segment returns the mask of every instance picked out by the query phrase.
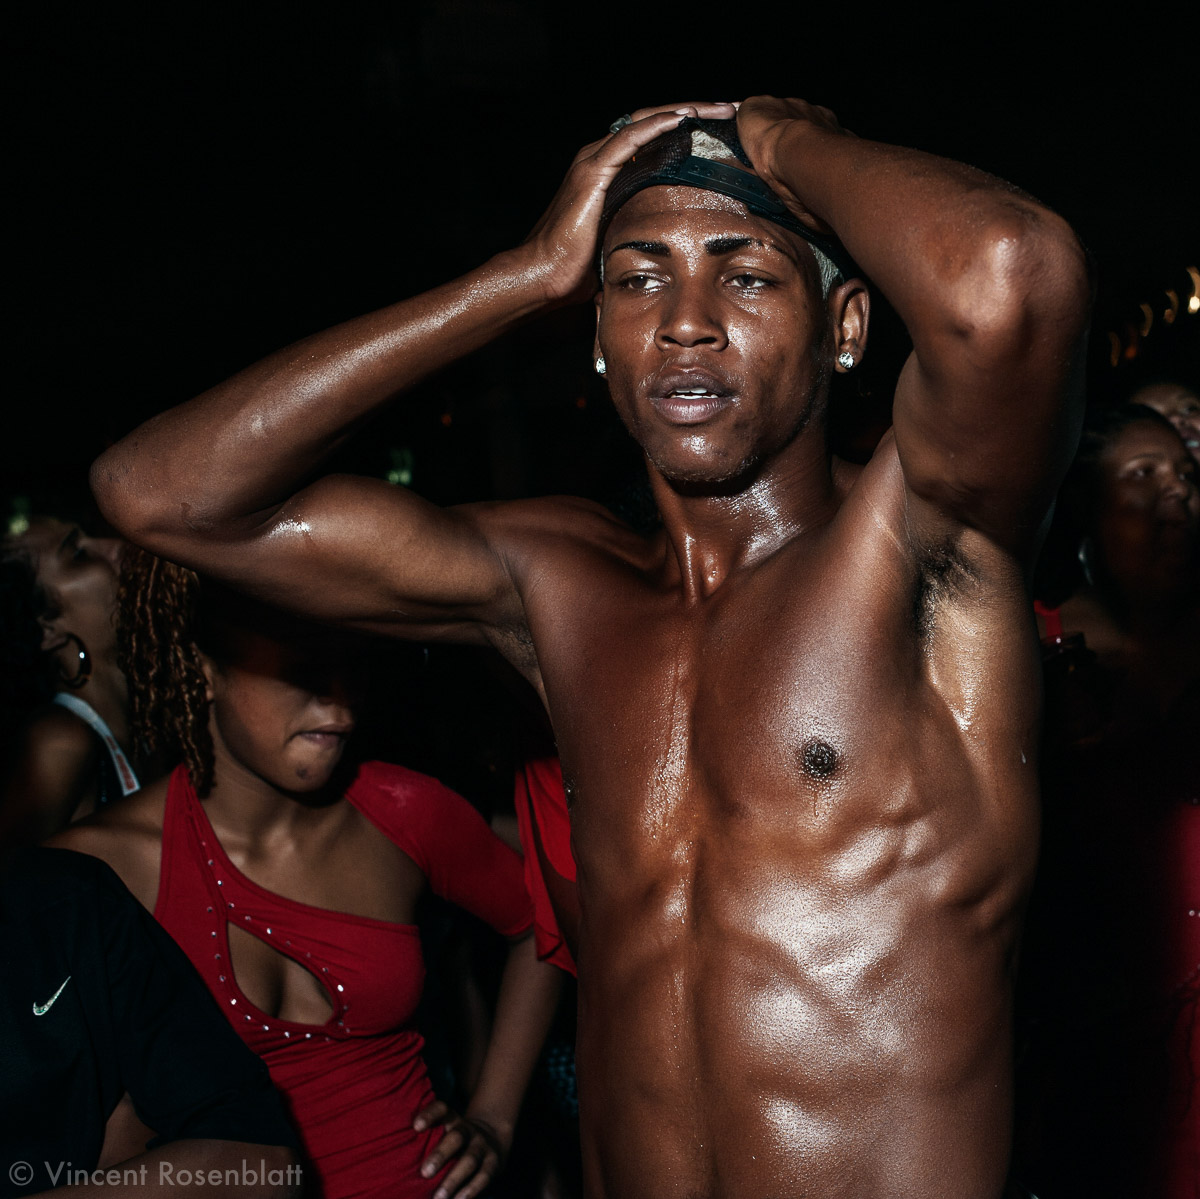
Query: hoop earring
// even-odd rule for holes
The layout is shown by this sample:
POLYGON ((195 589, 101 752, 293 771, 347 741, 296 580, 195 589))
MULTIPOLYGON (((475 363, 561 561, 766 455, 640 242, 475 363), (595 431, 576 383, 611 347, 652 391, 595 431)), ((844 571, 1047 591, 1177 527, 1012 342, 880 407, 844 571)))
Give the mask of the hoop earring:
POLYGON ((86 646, 77 635, 68 633, 64 635, 67 641, 74 643, 79 666, 77 672, 72 676, 65 675, 60 663, 58 671, 60 681, 70 689, 79 689, 87 683, 92 673, 92 662, 86 646))

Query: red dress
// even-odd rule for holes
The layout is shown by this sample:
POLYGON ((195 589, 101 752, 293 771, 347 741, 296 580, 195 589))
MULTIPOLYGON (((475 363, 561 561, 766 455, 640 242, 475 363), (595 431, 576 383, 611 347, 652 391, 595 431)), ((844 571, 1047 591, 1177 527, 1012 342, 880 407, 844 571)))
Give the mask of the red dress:
POLYGON ((570 819, 560 762, 554 757, 529 757, 515 775, 514 803, 524 858, 525 884, 534 906, 534 927, 538 956, 573 975, 577 973, 567 934, 573 938, 579 927, 579 908, 576 884, 576 867, 571 847, 570 819))
MULTIPOLYGON (((182 947, 245 1042, 262 1057, 287 1104, 311 1165, 321 1185, 313 1193, 331 1199, 373 1196, 428 1198, 438 1180, 420 1179, 419 1165, 439 1138, 440 1129, 417 1133, 410 1127, 416 1111, 434 1098, 421 1055, 423 1040, 411 1023, 423 988, 424 969, 417 927, 320 909, 264 890, 236 870, 217 840, 184 766, 171 775, 164 820, 162 864, 155 916, 182 947), (311 1025, 279 1019, 256 1008, 240 989, 229 966, 228 925, 231 921, 306 967, 324 984, 334 1012, 325 1024, 311 1025)), ((435 893, 480 917, 505 936, 521 935, 532 923, 532 909, 523 884, 521 859, 499 840, 469 803, 434 779, 397 766, 374 762, 361 766, 345 797, 419 866, 435 893)))

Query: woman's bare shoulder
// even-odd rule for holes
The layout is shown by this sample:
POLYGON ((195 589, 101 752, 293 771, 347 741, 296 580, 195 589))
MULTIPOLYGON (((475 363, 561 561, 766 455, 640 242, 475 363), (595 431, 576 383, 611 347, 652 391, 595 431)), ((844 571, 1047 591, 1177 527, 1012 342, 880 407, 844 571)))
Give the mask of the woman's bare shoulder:
POLYGON ((162 848, 162 838, 168 779, 163 778, 85 818, 70 825, 46 841, 48 845, 88 854, 104 861, 115 871, 144 906, 152 912, 157 896, 162 848))

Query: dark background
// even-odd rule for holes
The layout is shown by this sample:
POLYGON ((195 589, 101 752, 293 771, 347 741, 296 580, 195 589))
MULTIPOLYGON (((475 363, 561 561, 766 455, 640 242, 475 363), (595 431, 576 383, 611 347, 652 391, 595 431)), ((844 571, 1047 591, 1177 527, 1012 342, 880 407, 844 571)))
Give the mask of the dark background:
MULTIPOLYGON (((579 144, 600 135, 616 115, 645 103, 773 92, 826 103, 855 132, 961 158, 1016 182, 1068 216, 1095 255, 1099 276, 1089 384, 1094 397, 1109 399, 1146 374, 1197 380, 1198 315, 1163 323, 1167 288, 1190 295, 1189 264, 1197 264, 1196 157, 1200 144, 1193 37, 1179 5, 1057 18, 1054 9, 957 9, 883 17, 793 8, 791 17, 765 17, 759 4, 576 7, 519 0, 417 0, 413 3, 325 5, 118 4, 86 12, 39 4, 14 17, 7 40, 10 341, 0 490, 42 508, 79 506, 87 463, 111 440, 285 342, 454 276, 522 238, 544 207, 579 144), (1141 339, 1141 302, 1151 304, 1155 323, 1141 339)), ((377 474, 408 469, 417 489, 441 501, 565 490, 601 495, 635 461, 590 370, 590 312, 580 308, 531 325, 431 382, 348 451, 340 465, 377 474)), ((843 397, 877 423, 905 348, 902 331, 886 311, 874 321, 869 362, 843 397)))

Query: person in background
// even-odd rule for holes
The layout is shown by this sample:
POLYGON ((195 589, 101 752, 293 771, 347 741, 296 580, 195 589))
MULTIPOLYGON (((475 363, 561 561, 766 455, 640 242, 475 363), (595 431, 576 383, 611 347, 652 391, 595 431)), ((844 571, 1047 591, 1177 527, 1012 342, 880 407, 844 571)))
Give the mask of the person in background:
POLYGON ((236 1030, 265 1061, 288 1104, 323 1199, 363 1196, 472 1199, 493 1179, 510 1144, 521 1100, 553 1011, 558 985, 554 968, 537 962, 520 859, 497 839, 470 804, 432 779, 395 765, 343 759, 355 722, 353 664, 367 659, 366 647, 225 593, 209 594, 192 572, 132 549, 121 586, 120 633, 139 742, 182 760, 172 773, 133 798, 67 829, 54 842, 104 858, 184 948, 236 1030), (426 890, 465 908, 512 940, 480 1079, 460 1116, 434 1095, 421 1056, 422 1039, 412 1023, 425 976, 415 915, 426 890))
MULTIPOLYGON (((31 661, 27 655, 19 667, 28 699, 40 692, 41 704, 6 714, 17 728, 7 747, 0 815, 8 842, 37 842, 77 818, 135 792, 140 784, 130 753, 127 685, 116 654, 115 607, 122 541, 88 536, 77 523, 41 515, 32 520, 27 531, 4 542, 6 612, 17 603, 35 616, 41 632, 40 657, 31 661)), ((24 636, 15 625, 2 630, 6 645, 24 636)))
POLYGON ((1200 464, 1200 396, 1195 389, 1175 382, 1161 381, 1144 385, 1131 395, 1130 402, 1150 407, 1169 420, 1179 433, 1193 458, 1200 464))
POLYGON ((76 1198, 192 1194, 260 1199, 292 1199, 301 1192, 296 1138, 263 1065, 232 1032, 186 957, 106 865, 88 856, 56 849, 28 848, 4 856, 0 876, 0 1197, 49 1194, 76 1198), (150 1146, 108 1157, 107 1124, 126 1093, 156 1137, 150 1146))
POLYGON ((1042 575, 1047 692, 1044 766, 1044 850, 1023 959, 1022 993, 1028 1039, 1022 1079, 1022 1155, 1034 1188, 1051 1195, 1196 1199, 1200 1176, 1200 763, 1195 750, 1200 702, 1200 470, 1173 425, 1153 409, 1131 404, 1093 414, 1062 493, 1042 575))

